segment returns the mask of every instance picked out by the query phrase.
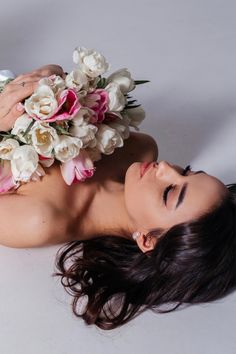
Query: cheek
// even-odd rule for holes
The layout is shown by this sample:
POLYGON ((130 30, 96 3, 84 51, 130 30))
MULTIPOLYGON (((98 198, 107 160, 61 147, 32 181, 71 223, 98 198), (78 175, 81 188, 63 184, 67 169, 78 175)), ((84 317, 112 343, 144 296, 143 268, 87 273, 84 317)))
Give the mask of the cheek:
POLYGON ((137 181, 134 177, 132 178, 131 174, 127 176, 125 182, 124 191, 124 195, 127 211, 131 218, 138 223, 145 223, 147 219, 149 219, 153 211, 156 207, 154 198, 153 193, 150 193, 150 188, 146 185, 142 184, 139 180, 137 181))
POLYGON ((166 217, 161 204, 162 202, 160 192, 155 184, 146 180, 142 181, 140 178, 140 163, 138 162, 132 164, 128 169, 126 173, 125 179, 124 190, 124 196, 127 212, 133 221, 142 226, 149 228, 154 228, 158 226, 162 220, 162 219, 166 217))

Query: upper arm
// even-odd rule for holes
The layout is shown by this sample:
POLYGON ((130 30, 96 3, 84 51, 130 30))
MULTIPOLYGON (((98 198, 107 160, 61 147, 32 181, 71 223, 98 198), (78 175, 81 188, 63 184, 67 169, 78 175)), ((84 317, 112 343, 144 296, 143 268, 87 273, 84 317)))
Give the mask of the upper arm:
POLYGON ((52 227, 51 209, 41 202, 27 196, 15 194, 11 194, 7 195, 0 195, 0 245, 17 248, 37 247, 45 245, 49 240, 52 227))

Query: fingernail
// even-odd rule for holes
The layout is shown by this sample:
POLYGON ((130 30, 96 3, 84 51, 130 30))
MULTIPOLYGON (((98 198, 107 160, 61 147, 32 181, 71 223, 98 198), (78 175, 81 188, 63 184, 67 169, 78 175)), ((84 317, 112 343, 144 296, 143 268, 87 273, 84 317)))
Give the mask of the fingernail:
POLYGON ((20 112, 24 110, 24 105, 23 104, 19 102, 18 104, 17 102, 16 108, 19 112, 20 110, 20 112))

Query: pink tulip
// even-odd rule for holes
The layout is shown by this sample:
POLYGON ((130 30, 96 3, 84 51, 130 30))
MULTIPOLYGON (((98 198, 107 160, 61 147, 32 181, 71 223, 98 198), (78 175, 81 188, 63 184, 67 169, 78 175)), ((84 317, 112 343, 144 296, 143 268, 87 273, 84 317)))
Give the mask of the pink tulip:
POLYGON ((84 105, 94 111, 94 115, 90 120, 91 123, 100 123, 104 120, 105 116, 105 113, 108 109, 108 104, 109 96, 107 91, 103 89, 96 89, 94 92, 90 93, 86 94, 88 95, 84 98, 84 105))
POLYGON ((6 160, 2 160, 0 164, 0 193, 3 193, 8 191, 12 188, 16 188, 16 184, 14 182, 13 176, 11 170, 11 165, 10 161, 6 160))
POLYGON ((59 95, 58 102, 58 107, 53 116, 47 119, 42 120, 45 122, 51 122, 63 120, 68 119, 72 119, 76 114, 82 106, 80 103, 75 91, 72 89, 67 89, 62 91, 59 95))
POLYGON ((49 158, 42 155, 38 154, 39 158, 39 161, 41 165, 45 167, 49 167, 53 164, 55 159, 53 158, 49 158))
POLYGON ((85 150, 80 150, 80 153, 76 157, 69 161, 64 163, 61 163, 60 167, 63 179, 64 179, 67 185, 71 185, 72 183, 76 183, 80 181, 84 181, 87 178, 89 178, 93 176, 95 169, 95 168, 91 159, 88 154, 85 150))

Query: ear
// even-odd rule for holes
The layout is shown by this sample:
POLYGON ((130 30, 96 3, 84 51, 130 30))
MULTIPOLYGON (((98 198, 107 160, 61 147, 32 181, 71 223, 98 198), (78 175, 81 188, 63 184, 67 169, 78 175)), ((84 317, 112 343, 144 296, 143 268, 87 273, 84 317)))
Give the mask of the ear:
POLYGON ((147 236, 143 234, 142 234, 137 238, 136 242, 139 247, 144 253, 151 250, 155 247, 157 241, 155 237, 151 236, 147 236))

